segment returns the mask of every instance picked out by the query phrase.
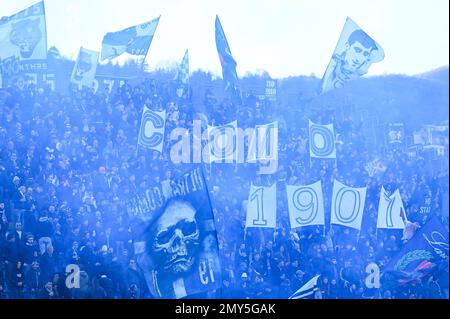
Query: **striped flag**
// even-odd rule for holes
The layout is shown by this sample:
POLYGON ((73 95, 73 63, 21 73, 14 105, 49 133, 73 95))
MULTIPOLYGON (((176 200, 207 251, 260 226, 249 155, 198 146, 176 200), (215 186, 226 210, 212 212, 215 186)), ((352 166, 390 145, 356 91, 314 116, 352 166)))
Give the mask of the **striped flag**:
POLYGON ((317 285, 318 277, 319 279, 320 275, 318 275, 314 277, 304 285, 292 295, 287 299, 314 299, 316 291, 320 291, 317 285))

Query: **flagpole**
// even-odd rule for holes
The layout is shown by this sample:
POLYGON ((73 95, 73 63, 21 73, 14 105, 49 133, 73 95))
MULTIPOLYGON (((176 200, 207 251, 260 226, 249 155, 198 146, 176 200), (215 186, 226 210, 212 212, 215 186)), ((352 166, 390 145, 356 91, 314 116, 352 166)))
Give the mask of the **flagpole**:
MULTIPOLYGON (((151 44, 151 43, 153 40, 152 38, 152 40, 149 45, 147 49, 143 60, 141 66, 141 70, 143 73, 144 64, 148 54, 151 44)), ((158 23, 159 25, 159 20, 161 16, 161 14, 158 18, 158 23)), ((156 34, 156 28, 155 31, 153 35, 154 38, 154 36, 155 32, 156 34)))

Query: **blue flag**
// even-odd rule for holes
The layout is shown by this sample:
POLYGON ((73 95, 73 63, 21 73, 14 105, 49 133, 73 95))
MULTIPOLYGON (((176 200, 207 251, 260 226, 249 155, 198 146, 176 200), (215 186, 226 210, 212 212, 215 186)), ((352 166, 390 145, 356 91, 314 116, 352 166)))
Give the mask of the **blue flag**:
POLYGON ((148 51, 159 22, 160 17, 146 23, 130 27, 118 32, 111 32, 106 34, 103 39, 101 57, 102 60, 115 58, 126 52, 132 55, 146 55, 148 51))
POLYGON ((222 68, 222 72, 223 78, 225 82, 225 90, 231 92, 233 98, 238 98, 240 101, 240 96, 238 78, 236 71, 237 64, 231 53, 227 40, 218 16, 216 16, 215 25, 215 35, 216 45, 218 53, 222 68))
POLYGON ((401 286, 413 281, 417 281, 428 273, 437 269, 442 269, 443 264, 448 269, 449 240, 448 229, 447 231, 437 217, 433 217, 421 228, 415 234, 405 245, 392 259, 385 267, 383 278, 385 282, 391 284, 394 280, 397 285, 401 286))

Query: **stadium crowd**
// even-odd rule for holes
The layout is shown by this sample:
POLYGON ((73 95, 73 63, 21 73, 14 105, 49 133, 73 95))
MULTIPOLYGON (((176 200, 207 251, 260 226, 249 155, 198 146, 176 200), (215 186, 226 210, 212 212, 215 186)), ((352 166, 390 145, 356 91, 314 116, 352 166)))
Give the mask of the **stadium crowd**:
POLYGON ((135 258, 133 246, 136 235, 127 215, 125 205, 127 197, 180 174, 189 168, 188 164, 174 165, 170 159, 170 148, 173 143, 167 134, 163 154, 141 148, 136 152, 137 138, 144 104, 155 110, 167 109, 166 132, 176 127, 191 128, 193 119, 206 118, 215 125, 225 124, 237 119, 240 127, 249 127, 279 120, 279 170, 273 175, 258 175, 256 164, 221 164, 205 165, 217 229, 221 258, 223 288, 214 296, 226 298, 287 298, 318 273, 321 298, 448 298, 448 267, 403 286, 377 289, 365 287, 366 266, 373 261, 382 269, 407 240, 401 230, 376 230, 376 218, 381 184, 390 192, 399 188, 409 221, 420 227, 432 215, 437 215, 448 228, 448 213, 442 210, 442 195, 449 190, 443 175, 431 172, 420 152, 414 157, 409 157, 405 149, 385 147, 368 151, 361 127, 349 117, 337 120, 331 112, 317 112, 312 119, 316 123, 334 123, 338 139, 336 160, 309 159, 307 117, 300 112, 288 117, 281 108, 272 108, 252 95, 247 96, 240 105, 225 99, 219 102, 211 90, 205 93, 201 117, 186 91, 180 98, 170 84, 146 78, 141 84, 133 86, 126 84, 110 93, 102 90, 95 93, 86 89, 63 94, 29 85, 9 87, 0 109, 0 298, 151 298, 142 271, 135 258), (330 210, 332 185, 334 178, 350 186, 368 187, 362 228, 360 232, 335 225, 329 227, 329 214, 325 214, 327 227, 319 226, 290 230, 284 185, 310 184, 322 180, 326 213, 330 210), (278 184, 277 229, 245 229, 245 207, 251 181, 258 185, 278 184), (69 263, 79 265, 81 270, 81 288, 69 289, 66 285, 66 267, 69 263), (376 158, 382 158, 387 171, 369 175, 365 165, 376 158))

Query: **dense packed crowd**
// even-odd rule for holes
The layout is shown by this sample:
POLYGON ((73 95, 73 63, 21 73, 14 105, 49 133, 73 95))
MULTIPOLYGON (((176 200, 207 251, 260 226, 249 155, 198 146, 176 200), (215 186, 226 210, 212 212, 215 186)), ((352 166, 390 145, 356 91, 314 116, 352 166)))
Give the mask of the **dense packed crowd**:
POLYGON ((306 114, 295 111, 298 106, 271 106, 249 94, 240 105, 226 99, 218 101, 212 91, 206 91, 201 108, 192 104, 188 93, 180 97, 169 83, 148 79, 134 86, 126 84, 110 92, 83 90, 62 94, 33 86, 14 86, 5 90, 5 98, 0 107, 0 298, 151 298, 142 271, 135 258, 133 246, 136 235, 127 215, 125 205, 127 197, 186 171, 189 164, 172 164, 169 154, 172 142, 167 134, 163 153, 136 148, 141 115, 144 104, 155 110, 167 110, 166 132, 176 127, 191 128, 193 119, 208 119, 210 124, 221 125, 237 119, 240 127, 250 127, 278 120, 280 124, 279 169, 274 175, 258 175, 256 164, 214 164, 205 166, 217 229, 221 258, 223 288, 213 296, 227 298, 287 298, 315 275, 319 274, 320 297, 328 298, 448 298, 448 270, 439 270, 417 282, 393 289, 369 289, 364 283, 366 266, 373 261, 382 269, 404 244, 402 231, 384 231, 376 229, 377 208, 381 184, 389 191, 399 188, 409 220, 422 226, 431 215, 437 215, 448 228, 448 211, 443 211, 442 197, 449 189, 443 172, 431 173, 420 152, 414 157, 409 157, 404 149, 384 148, 368 150, 360 126, 350 118, 336 119, 332 112, 318 112, 311 117, 314 122, 323 124, 334 123, 338 139, 336 160, 310 160, 306 114), (320 226, 290 230, 285 196, 285 184, 310 184, 322 180, 326 212, 330 209, 332 182, 336 179, 350 186, 367 186, 368 190, 362 228, 360 232, 330 224, 326 214, 326 227, 320 226), (269 185, 278 181, 278 221, 276 229, 245 229, 245 209, 250 183, 269 185), (79 265, 81 272, 81 288, 69 290, 66 285, 66 267, 69 263, 79 265), (371 177, 364 166, 375 158, 383 158, 387 171, 371 177))

